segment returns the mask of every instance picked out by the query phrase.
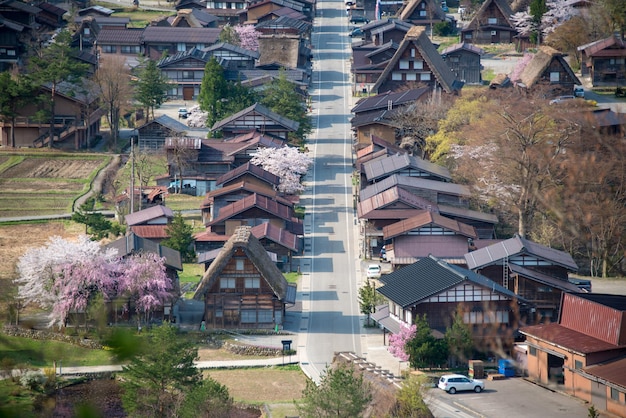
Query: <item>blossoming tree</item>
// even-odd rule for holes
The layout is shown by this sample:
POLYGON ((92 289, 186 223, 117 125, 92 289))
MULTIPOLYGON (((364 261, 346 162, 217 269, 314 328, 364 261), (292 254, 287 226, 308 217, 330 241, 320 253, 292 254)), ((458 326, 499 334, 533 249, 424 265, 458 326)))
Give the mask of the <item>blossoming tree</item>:
POLYGON ((396 334, 392 334, 389 339, 389 347, 388 349, 391 354, 402 361, 409 361, 409 355, 406 350, 406 346, 408 341, 412 340, 416 334, 417 328, 414 324, 410 326, 401 325, 400 332, 396 334))
POLYGON ((267 171, 280 177, 279 190, 288 194, 292 194, 300 192, 304 190, 304 186, 300 182, 301 178, 308 170, 312 163, 312 158, 294 148, 285 146, 280 148, 260 148, 251 161, 252 164, 260 166, 267 171))

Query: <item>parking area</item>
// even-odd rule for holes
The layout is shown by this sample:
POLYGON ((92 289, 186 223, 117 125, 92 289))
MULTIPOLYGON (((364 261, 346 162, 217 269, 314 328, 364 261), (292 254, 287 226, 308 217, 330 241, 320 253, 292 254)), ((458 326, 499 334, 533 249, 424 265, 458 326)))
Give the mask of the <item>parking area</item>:
MULTIPOLYGON (((499 418, 504 416, 511 418, 543 417, 560 418, 587 418, 589 405, 573 397, 538 386, 522 378, 508 378, 503 380, 485 381, 485 389, 482 393, 462 392, 451 395, 437 388, 431 389, 429 394, 432 398, 430 403, 436 404, 440 402, 451 406, 471 416, 478 416, 488 418, 499 418)), ((450 416, 443 407, 438 413, 436 407, 433 412, 435 417, 445 417, 450 416)))

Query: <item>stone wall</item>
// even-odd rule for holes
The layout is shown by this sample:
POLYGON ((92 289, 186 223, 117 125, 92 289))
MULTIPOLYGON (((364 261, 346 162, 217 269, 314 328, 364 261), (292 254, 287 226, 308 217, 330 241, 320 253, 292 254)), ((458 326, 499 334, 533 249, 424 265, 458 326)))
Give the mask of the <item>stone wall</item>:
POLYGON ((10 336, 41 340, 51 340, 74 344, 85 348, 94 349, 101 349, 104 347, 99 343, 92 340, 74 336, 65 335, 65 334, 39 330, 25 329, 14 326, 5 326, 3 329, 3 333, 10 336))

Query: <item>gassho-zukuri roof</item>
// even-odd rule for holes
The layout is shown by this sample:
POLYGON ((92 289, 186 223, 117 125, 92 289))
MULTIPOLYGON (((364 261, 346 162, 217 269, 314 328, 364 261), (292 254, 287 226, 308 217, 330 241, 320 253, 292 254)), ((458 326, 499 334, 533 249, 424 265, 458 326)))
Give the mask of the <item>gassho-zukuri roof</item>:
POLYGON ((564 59, 563 54, 553 48, 546 46, 540 46, 538 51, 524 69, 520 75, 520 80, 526 87, 530 87, 537 83, 542 75, 550 66, 550 71, 555 71, 552 67, 552 61, 557 60, 562 68, 568 75, 574 84, 580 85, 581 83, 569 65, 564 59))
POLYGON ((513 300, 521 300, 518 295, 493 281, 481 275, 466 269, 450 264, 431 255, 412 264, 397 270, 385 276, 386 284, 378 288, 377 291, 394 303, 405 309, 453 287, 458 285, 467 280, 477 285, 501 294, 513 300))
POLYGON ((574 272, 578 270, 578 267, 571 255, 566 252, 547 247, 543 245, 530 241, 518 235, 514 237, 500 242, 471 252, 465 255, 467 263, 469 269, 479 269, 494 264, 498 264, 505 258, 511 258, 518 255, 527 254, 563 267, 574 272))
POLYGON ((397 154, 391 156, 370 161, 363 164, 363 171, 366 176, 368 182, 377 180, 383 177, 389 176, 403 170, 410 169, 423 172, 433 177, 438 177, 445 181, 451 181, 451 176, 449 170, 444 167, 416 157, 405 154, 397 154))
POLYGON ((235 232, 225 244, 222 251, 219 253, 204 275, 194 294, 193 298, 197 300, 203 300, 205 294, 212 286, 215 281, 219 279, 221 273, 224 268, 231 259, 236 250, 241 249, 256 268, 262 277, 271 288, 280 301, 287 303, 295 303, 296 290, 294 286, 289 285, 282 273, 271 259, 257 238, 253 235, 249 226, 244 226, 236 229, 235 232))

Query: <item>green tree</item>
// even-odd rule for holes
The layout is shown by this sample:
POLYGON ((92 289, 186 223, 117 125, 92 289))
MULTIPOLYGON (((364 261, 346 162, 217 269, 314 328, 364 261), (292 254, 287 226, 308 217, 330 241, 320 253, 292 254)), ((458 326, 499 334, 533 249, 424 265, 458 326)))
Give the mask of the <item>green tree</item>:
POLYGON ((366 284, 358 289, 359 295, 358 295, 360 310, 361 313, 367 315, 367 325, 369 326, 370 322, 370 318, 371 314, 375 312, 376 305, 380 300, 380 295, 376 291, 374 284, 367 278, 366 284))
POLYGON ((99 212, 94 212, 95 204, 95 198, 91 197, 79 207, 79 209, 72 214, 71 219, 75 222, 85 224, 85 232, 92 237, 93 240, 100 240, 107 237, 111 234, 115 236, 119 235, 123 232, 119 224, 115 224, 105 218, 103 214, 99 212))
POLYGON ((539 44, 541 42, 540 37, 540 30, 541 22, 543 15, 549 10, 546 4, 546 0, 531 0, 529 7, 529 12, 532 17, 533 27, 535 28, 531 33, 530 38, 531 42, 539 44))
POLYGON ((146 118, 150 120, 150 114, 154 119, 154 109, 159 108, 166 98, 166 93, 171 86, 168 81, 167 77, 164 76, 158 68, 155 61, 151 60, 147 60, 142 66, 137 75, 137 80, 133 82, 135 89, 135 99, 145 107, 147 111, 146 118))
POLYGON ((418 376, 414 375, 410 375, 403 383, 396 396, 397 404, 394 413, 391 415, 398 418, 414 418, 431 417, 432 415, 424 400, 425 395, 427 390, 426 379, 425 375, 418 376))
POLYGON ((122 400, 125 410, 133 417, 157 417, 176 416, 177 410, 184 401, 186 394, 198 386, 201 381, 201 372, 193 365, 198 356, 197 347, 192 343, 178 335, 176 328, 168 323, 152 330, 147 337, 145 349, 138 355, 132 358, 128 364, 123 367, 121 386, 123 390, 122 400))
POLYGON ((10 122, 10 134, 6 137, 10 138, 8 142, 10 147, 15 147, 15 120, 18 115, 18 110, 26 104, 34 101, 35 89, 31 81, 27 76, 18 74, 14 76, 8 72, 2 72, 0 75, 0 116, 2 120, 10 122))
POLYGON ((171 223, 166 228, 166 233, 170 236, 166 240, 162 241, 162 246, 163 245, 176 250, 180 252, 182 260, 185 262, 192 262, 196 256, 192 246, 193 242, 192 229, 191 225, 187 224, 182 216, 181 211, 175 213, 175 215, 171 223))
POLYGON ((321 418, 325 417, 342 418, 352 418, 361 417, 367 405, 372 400, 371 388, 364 380, 362 375, 356 373, 354 367, 339 363, 336 368, 327 368, 323 374, 319 386, 308 380, 300 402, 295 402, 299 413, 304 418, 321 418))
POLYGON ((227 96, 227 92, 228 84, 224 75, 224 70, 215 57, 211 57, 205 66, 203 79, 201 85, 200 92, 198 100, 201 110, 208 113, 206 122, 206 126, 210 128, 218 121, 222 118, 224 105, 224 100, 227 96))
POLYGON ((409 360, 410 366, 416 369, 430 367, 444 363, 448 355, 448 349, 446 341, 443 339, 437 340, 432 334, 427 321, 426 314, 422 316, 417 315, 415 324, 416 326, 416 333, 412 340, 407 341, 405 349, 409 356, 409 360))
POLYGON ((303 97, 296 92, 294 85, 288 80, 284 71, 281 71, 279 77, 273 81, 263 93, 261 103, 274 112, 280 115, 299 123, 299 128, 292 136, 292 141, 297 145, 302 145, 307 135, 311 132, 312 128, 311 120, 307 113, 306 104, 303 97))
POLYGON ((89 65, 78 61, 75 57, 76 52, 71 46, 71 34, 66 30, 62 30, 56 37, 54 41, 47 47, 40 50, 37 55, 33 56, 29 62, 30 72, 33 76, 36 83, 49 87, 50 89, 49 104, 49 119, 50 123, 49 134, 49 147, 53 147, 54 129, 54 123, 56 116, 56 97, 58 88, 61 83, 66 82, 73 83, 79 81, 88 71, 89 65))
POLYGON ((217 417, 225 417, 230 416, 229 414, 233 406, 233 400, 230 396, 227 387, 218 383, 212 378, 208 377, 190 391, 187 395, 184 403, 181 408, 180 413, 180 418, 217 417))
POLYGON ((219 41, 233 45, 240 46, 240 38, 237 32, 234 27, 229 24, 226 24, 220 33, 219 37, 219 41))
POLYGON ((445 337, 449 350, 450 354, 456 357, 462 362, 468 361, 472 353, 473 345, 473 340, 471 330, 467 324, 463 320, 463 312, 460 306, 455 315, 452 325, 446 330, 445 337))

